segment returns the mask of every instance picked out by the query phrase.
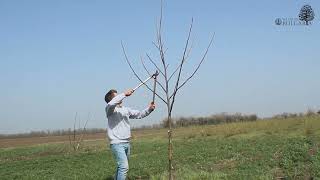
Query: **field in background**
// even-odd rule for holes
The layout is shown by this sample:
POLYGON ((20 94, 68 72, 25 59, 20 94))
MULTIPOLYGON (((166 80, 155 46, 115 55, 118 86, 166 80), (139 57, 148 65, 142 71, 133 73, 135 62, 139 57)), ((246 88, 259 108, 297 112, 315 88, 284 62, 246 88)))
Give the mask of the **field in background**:
MULTIPOLYGON (((311 116, 282 119, 264 120, 252 122, 248 122, 178 128, 174 132, 174 153, 175 175, 177 179, 278 179, 282 178, 289 179, 307 179, 311 178, 320 179, 320 116, 311 116)), ((47 137, 52 139, 22 138, 9 143, 2 139, 0 143, 1 147, 9 147, 0 149, 0 179, 112 179, 115 168, 115 164, 109 147, 106 142, 104 133, 88 137, 79 151, 74 152, 68 141, 68 136, 63 137, 47 137), (49 143, 36 145, 44 142, 53 142, 49 143), (11 147, 9 146, 24 146, 22 147, 11 147)), ((142 130, 133 132, 132 148, 130 162, 129 179, 167 179, 167 129, 152 129, 150 130, 142 130)))

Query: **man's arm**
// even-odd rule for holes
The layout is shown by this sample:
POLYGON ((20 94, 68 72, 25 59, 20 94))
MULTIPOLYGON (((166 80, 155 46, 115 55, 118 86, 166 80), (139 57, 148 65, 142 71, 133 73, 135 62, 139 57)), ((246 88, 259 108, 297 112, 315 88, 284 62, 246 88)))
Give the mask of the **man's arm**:
POLYGON ((152 102, 149 106, 149 107, 142 111, 129 109, 129 118, 132 119, 141 119, 149 115, 155 108, 155 104, 153 103, 152 102))
POLYGON ((119 94, 112 99, 107 105, 107 114, 109 115, 113 113, 116 106, 121 103, 124 98, 126 97, 125 93, 120 93, 122 94, 119 94))

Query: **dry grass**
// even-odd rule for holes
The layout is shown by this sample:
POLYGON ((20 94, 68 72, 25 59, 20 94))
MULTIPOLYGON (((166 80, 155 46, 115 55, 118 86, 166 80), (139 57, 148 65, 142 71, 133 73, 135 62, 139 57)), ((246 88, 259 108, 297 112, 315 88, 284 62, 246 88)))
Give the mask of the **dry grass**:
MULTIPOLYGON (((260 134, 269 135, 276 133, 285 134, 289 135, 292 133, 300 133, 304 135, 320 135, 320 116, 313 116, 311 117, 300 117, 284 119, 280 119, 262 120, 251 122, 242 122, 214 125, 198 126, 182 127, 174 129, 173 134, 174 138, 183 139, 188 139, 196 137, 205 137, 209 136, 220 137, 226 137, 226 138, 235 136, 240 137, 248 137, 258 135, 260 134)), ((35 137, 8 139, 0 139, 0 148, 15 147, 28 146, 40 144, 51 143, 65 143, 69 141, 69 137, 66 135, 62 136, 35 137)), ((132 139, 164 140, 167 136, 167 129, 145 129, 143 130, 136 130, 132 132, 132 139)), ((101 140, 104 144, 106 140, 106 133, 98 133, 96 134, 89 134, 84 136, 84 141, 97 141, 101 140)))

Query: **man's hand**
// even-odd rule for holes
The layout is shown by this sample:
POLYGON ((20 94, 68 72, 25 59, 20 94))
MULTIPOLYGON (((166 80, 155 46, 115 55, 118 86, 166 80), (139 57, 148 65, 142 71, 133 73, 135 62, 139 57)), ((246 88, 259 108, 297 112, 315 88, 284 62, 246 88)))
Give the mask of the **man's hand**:
POLYGON ((132 89, 128 89, 128 90, 124 92, 125 96, 129 96, 133 94, 132 93, 135 91, 132 89))
POLYGON ((155 108, 155 103, 153 102, 151 102, 149 106, 149 110, 153 111, 155 108))

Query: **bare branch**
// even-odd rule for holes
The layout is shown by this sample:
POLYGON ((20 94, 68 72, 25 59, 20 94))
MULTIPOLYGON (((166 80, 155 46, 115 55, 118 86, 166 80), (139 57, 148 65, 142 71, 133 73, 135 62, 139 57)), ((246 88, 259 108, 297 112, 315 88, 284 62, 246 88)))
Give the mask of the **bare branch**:
POLYGON ((162 44, 161 41, 162 38, 161 37, 162 21, 163 13, 163 9, 162 4, 163 4, 162 0, 161 1, 161 5, 160 18, 159 22, 158 37, 158 43, 159 45, 162 44))
MULTIPOLYGON (((157 49, 159 52, 161 50, 159 46, 154 42, 152 42, 153 44, 157 49)), ((164 53, 165 55, 168 49, 167 47, 164 51, 164 53)))
MULTIPOLYGON (((124 55, 125 55, 125 59, 129 66, 132 71, 138 80, 142 83, 143 83, 142 79, 140 78, 133 68, 126 54, 125 49, 122 42, 121 43, 122 47, 124 55)), ((160 98, 166 105, 167 103, 161 96, 156 93, 155 93, 159 99, 160 98)), ((148 85, 144 83, 144 85, 148 88, 146 89, 150 90, 152 93, 153 91, 148 85)))
MULTIPOLYGON (((214 35, 213 35, 208 46, 207 47, 205 52, 204 55, 203 55, 201 60, 196 68, 192 74, 176 89, 178 90, 184 86, 196 73, 200 67, 207 55, 209 49, 213 41, 214 35)), ((173 93, 170 97, 170 98, 174 97, 174 95, 173 93)))
POLYGON ((75 150, 74 142, 75 144, 76 136, 76 126, 77 116, 77 112, 76 112, 74 120, 74 124, 73 135, 73 147, 75 150))
MULTIPOLYGON (((175 85, 175 89, 172 96, 173 97, 172 100, 170 108, 170 112, 171 112, 175 101, 175 97, 178 89, 180 79, 183 65, 185 61, 186 54, 188 47, 191 34, 192 30, 193 23, 193 19, 192 17, 191 24, 189 30, 187 39, 184 50, 182 59, 180 64, 179 71, 176 83, 175 85)), ((172 97, 168 98, 171 99, 171 98, 172 97)))
POLYGON ((86 127, 89 120, 91 116, 90 117, 90 113, 88 113, 88 118, 85 123, 85 124, 81 133, 82 133, 80 138, 79 139, 77 143, 76 149, 78 150, 80 146, 81 142, 82 143, 84 135, 85 135, 86 127))
POLYGON ((143 57, 140 57, 141 61, 142 64, 145 70, 150 77, 152 75, 145 65, 143 59, 143 57))
POLYGON ((77 111, 74 118, 73 131, 71 135, 71 131, 69 128, 69 141, 71 148, 72 146, 74 150, 76 150, 75 146, 76 136, 76 127, 77 115, 77 111), (73 134, 73 140, 71 137, 73 134))
POLYGON ((160 58, 163 65, 163 67, 165 71, 165 79, 166 77, 166 67, 164 55, 163 46, 161 31, 162 29, 162 21, 163 13, 162 13, 163 11, 162 6, 163 2, 161 0, 161 10, 160 14, 159 27, 157 37, 158 43, 159 44, 155 46, 158 47, 160 54, 160 58))
POLYGON ((180 66, 178 66, 173 73, 169 76, 168 80, 169 82, 174 75, 179 69, 180 66))
MULTIPOLYGON (((169 90, 169 86, 167 72, 167 66, 165 60, 165 53, 163 49, 162 34, 161 35, 162 28, 163 6, 163 1, 161 0, 161 6, 160 17, 159 24, 157 32, 157 41, 158 45, 154 44, 157 48, 158 49, 164 72, 163 75, 164 73, 165 91, 166 99, 168 112, 169 114, 170 105, 169 90)), ((171 131, 171 123, 169 123, 169 128, 171 131)))
POLYGON ((194 42, 191 42, 191 45, 189 49, 185 58, 186 59, 188 59, 190 54, 193 47, 194 42))
MULTIPOLYGON (((193 43, 192 43, 185 58, 185 61, 188 59, 190 54, 193 47, 193 43)), ((179 65, 169 77, 168 80, 169 82, 174 75, 179 69, 180 65, 179 65)))
POLYGON ((165 76, 165 74, 163 72, 152 59, 146 52, 146 55, 151 63, 155 66, 162 75, 165 76))
MULTIPOLYGON (((141 61, 142 64, 145 70, 148 74, 149 76, 153 76, 152 75, 145 65, 142 57, 140 57, 141 61)), ((165 92, 165 89, 162 84, 158 81, 156 81, 159 86, 161 87, 164 92, 165 92)))

